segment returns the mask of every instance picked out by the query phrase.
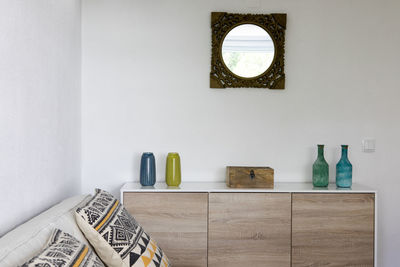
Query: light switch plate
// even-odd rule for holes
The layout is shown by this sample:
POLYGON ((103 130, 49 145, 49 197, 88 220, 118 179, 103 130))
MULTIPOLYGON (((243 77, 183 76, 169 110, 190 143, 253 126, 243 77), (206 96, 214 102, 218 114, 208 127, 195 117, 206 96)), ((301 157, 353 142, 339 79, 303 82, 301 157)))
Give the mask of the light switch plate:
POLYGON ((362 144, 363 152, 368 153, 370 153, 375 152, 376 148, 376 140, 371 138, 369 139, 364 139, 362 142, 362 144))

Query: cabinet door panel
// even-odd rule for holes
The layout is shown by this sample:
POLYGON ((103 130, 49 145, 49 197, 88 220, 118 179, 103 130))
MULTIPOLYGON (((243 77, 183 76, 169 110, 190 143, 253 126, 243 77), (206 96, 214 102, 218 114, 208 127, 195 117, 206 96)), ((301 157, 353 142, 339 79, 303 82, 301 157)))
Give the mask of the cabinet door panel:
POLYGON ((227 266, 231 267, 238 266, 255 266, 290 267, 291 217, 291 195, 288 193, 210 193, 209 198, 209 256, 208 266, 212 267, 217 266, 227 266))
POLYGON ((173 266, 198 267, 202 267, 207 266, 207 234, 208 212, 208 193, 124 193, 124 205, 127 209, 159 245, 170 260, 173 266))
POLYGON ((307 194, 295 193, 292 198, 292 266, 298 267, 303 266, 374 266, 374 194, 307 194))

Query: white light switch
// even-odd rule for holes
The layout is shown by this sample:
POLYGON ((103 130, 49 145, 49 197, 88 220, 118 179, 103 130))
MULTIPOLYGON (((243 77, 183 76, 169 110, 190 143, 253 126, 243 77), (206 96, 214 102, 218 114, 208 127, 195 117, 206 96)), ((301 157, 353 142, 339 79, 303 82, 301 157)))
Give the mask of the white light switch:
POLYGON ((376 140, 374 139, 364 139, 362 142, 363 152, 370 153, 375 152, 376 148, 376 140))

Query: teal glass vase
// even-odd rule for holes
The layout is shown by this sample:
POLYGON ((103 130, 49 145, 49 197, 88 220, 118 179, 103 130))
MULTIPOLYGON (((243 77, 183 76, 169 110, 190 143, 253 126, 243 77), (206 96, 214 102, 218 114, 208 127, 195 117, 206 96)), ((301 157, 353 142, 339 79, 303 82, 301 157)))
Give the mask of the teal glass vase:
POLYGON ((329 183, 329 166, 324 157, 324 145, 318 145, 318 156, 316 160, 313 165, 313 174, 312 178, 314 187, 327 187, 329 183))
POLYGON ((337 164, 336 167, 336 183, 337 187, 346 188, 350 188, 352 185, 352 165, 349 160, 348 157, 348 145, 342 145, 342 153, 341 158, 337 164))

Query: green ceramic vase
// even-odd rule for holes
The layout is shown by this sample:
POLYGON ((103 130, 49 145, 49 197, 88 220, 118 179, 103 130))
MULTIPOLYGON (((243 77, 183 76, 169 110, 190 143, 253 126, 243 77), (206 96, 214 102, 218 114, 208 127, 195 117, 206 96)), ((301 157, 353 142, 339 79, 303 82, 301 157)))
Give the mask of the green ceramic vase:
POLYGON ((181 183, 181 168, 180 157, 178 153, 168 153, 168 154, 166 162, 166 182, 168 186, 179 186, 181 183))
POLYGON ((312 178, 314 187, 324 187, 328 186, 329 182, 329 166, 324 157, 324 145, 318 145, 318 156, 316 160, 313 165, 313 176, 312 178))

